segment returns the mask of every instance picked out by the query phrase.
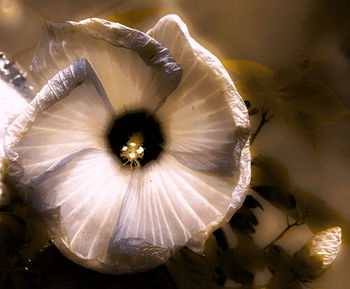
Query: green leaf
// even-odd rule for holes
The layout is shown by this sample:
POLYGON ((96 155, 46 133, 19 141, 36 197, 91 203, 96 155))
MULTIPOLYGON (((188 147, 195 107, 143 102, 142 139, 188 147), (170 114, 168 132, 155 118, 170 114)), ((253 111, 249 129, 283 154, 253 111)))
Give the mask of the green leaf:
POLYGON ((173 260, 169 261, 166 265, 176 283, 177 283, 180 289, 185 289, 189 288, 194 289, 204 289, 208 288, 214 289, 220 287, 215 282, 215 268, 220 267, 219 258, 216 251, 218 250, 215 238, 212 234, 207 241, 203 256, 195 253, 186 248, 181 249, 177 251, 173 260))
POLYGON ((331 227, 339 226, 342 230, 342 240, 344 244, 350 244, 350 225, 349 221, 344 218, 339 212, 327 205, 326 201, 310 193, 298 189, 292 192, 301 211, 304 216, 306 223, 312 232, 315 233, 325 230, 331 227))
POLYGON ((120 23, 129 27, 135 28, 136 26, 148 17, 160 11, 160 9, 156 8, 146 8, 142 9, 138 9, 130 10, 126 12, 122 13, 120 13, 117 11, 114 12, 112 16, 108 18, 109 21, 116 22, 120 23))

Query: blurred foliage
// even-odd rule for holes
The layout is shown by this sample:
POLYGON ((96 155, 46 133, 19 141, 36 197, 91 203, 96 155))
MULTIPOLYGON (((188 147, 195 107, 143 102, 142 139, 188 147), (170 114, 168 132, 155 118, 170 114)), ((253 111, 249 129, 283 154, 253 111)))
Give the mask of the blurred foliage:
POLYGON ((339 212, 327 205, 325 201, 314 195, 308 192, 303 191, 299 189, 295 189, 293 193, 299 206, 300 210, 305 217, 306 223, 311 231, 315 234, 319 232, 327 229, 331 227, 339 226, 342 230, 342 240, 344 244, 349 245, 350 243, 350 225, 349 221, 344 218, 339 212))
POLYGON ((262 210, 264 209, 263 208, 259 202, 250 195, 248 195, 245 200, 241 208, 234 214, 229 223, 230 223, 231 227, 237 230, 246 234, 252 234, 256 231, 255 230, 254 226, 258 225, 258 221, 252 209, 254 209, 258 207, 262 210))
POLYGON ((300 279, 304 281, 311 281, 319 277, 324 273, 325 269, 323 269, 323 263, 322 259, 318 256, 317 255, 313 256, 310 256, 309 252, 309 248, 305 245, 293 255, 292 268, 293 272, 295 272, 300 279))
POLYGON ((219 258, 217 244, 214 236, 210 236, 206 244, 204 254, 200 255, 193 252, 186 248, 181 249, 177 251, 173 259, 167 263, 167 267, 180 289, 181 288, 201 289, 218 288, 221 283, 220 278, 222 278, 222 274, 217 274, 221 272, 216 270, 219 266, 220 259, 219 258))
POLYGON ((136 9, 127 11, 123 13, 119 13, 118 11, 114 11, 113 15, 107 19, 110 21, 115 22, 116 22, 132 28, 135 28, 140 23, 148 17, 160 11, 160 9, 156 8, 146 8, 144 9, 136 9))
POLYGON ((331 124, 350 112, 342 104, 329 85, 321 80, 316 78, 319 59, 313 58, 302 58, 286 66, 282 66, 275 71, 259 63, 246 60, 222 60, 223 65, 238 78, 235 84, 242 97, 250 102, 255 111, 268 112, 270 116, 277 120, 281 120, 295 133, 317 154, 318 142, 321 125, 331 124))

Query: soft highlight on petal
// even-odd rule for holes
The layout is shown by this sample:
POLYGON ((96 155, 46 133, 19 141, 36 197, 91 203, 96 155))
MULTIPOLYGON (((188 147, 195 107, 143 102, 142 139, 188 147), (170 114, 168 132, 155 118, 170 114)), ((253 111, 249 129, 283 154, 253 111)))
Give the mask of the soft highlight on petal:
POLYGON ((200 170, 213 171, 223 175, 231 176, 235 174, 239 166, 241 151, 249 137, 249 120, 247 110, 244 104, 227 72, 217 58, 199 44, 189 35, 187 27, 177 15, 169 15, 162 18, 148 33, 163 45, 169 48, 171 54, 184 70, 182 79, 178 87, 168 98, 166 102, 156 114, 161 121, 167 136, 165 149, 176 157, 182 163, 191 168, 200 170))
POLYGON ((7 169, 4 150, 4 139, 6 132, 6 130, 9 125, 15 118, 25 107, 27 104, 27 100, 17 91, 4 81, 0 78, 0 206, 7 202, 8 198, 6 194, 7 189, 4 183, 5 178, 7 173, 7 169))
POLYGON ((164 153, 159 162, 155 162, 148 168, 141 170, 136 170, 124 198, 118 222, 112 237, 112 245, 128 240, 144 240, 144 244, 150 244, 157 247, 167 247, 174 252, 175 249, 186 244, 194 251, 201 252, 205 241, 211 232, 223 222, 228 220, 239 207, 244 198, 246 189, 246 180, 244 180, 238 190, 234 188, 241 180, 236 177, 225 177, 207 172, 195 171, 181 164, 171 155, 164 153))
POLYGON ((31 178, 38 176, 50 167, 69 155, 85 148, 98 148, 105 147, 105 142, 103 132, 109 124, 113 112, 102 87, 89 64, 83 59, 56 74, 43 88, 26 108, 15 120, 8 129, 5 141, 5 148, 7 157, 11 162, 9 166, 9 174, 27 184, 31 178))
POLYGON ((43 28, 41 41, 31 67, 33 74, 41 85, 57 72, 82 57, 86 58, 91 64, 99 78, 117 114, 129 110, 136 110, 141 107, 152 112, 158 108, 166 99, 168 95, 179 83, 182 73, 182 69, 171 57, 168 50, 148 35, 120 24, 111 22, 102 19, 92 18, 77 22, 50 22, 43 28))
POLYGON ((68 157, 39 177, 32 180, 31 185, 33 189, 31 196, 33 206, 43 214, 56 210, 54 219, 49 220, 49 229, 54 241, 61 242, 78 256, 85 259, 105 259, 112 232, 118 217, 123 198, 131 176, 131 171, 123 169, 111 154, 106 151, 93 149, 86 149, 68 157))

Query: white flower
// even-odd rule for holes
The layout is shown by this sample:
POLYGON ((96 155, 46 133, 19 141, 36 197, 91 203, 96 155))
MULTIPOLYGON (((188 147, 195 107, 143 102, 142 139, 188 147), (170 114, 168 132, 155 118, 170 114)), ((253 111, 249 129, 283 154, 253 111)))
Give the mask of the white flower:
POLYGON ((32 68, 33 72, 42 88, 31 103, 9 128, 5 142, 11 177, 31 190, 31 201, 46 222, 52 239, 60 250, 75 262, 98 271, 116 274, 128 273, 150 269, 167 261, 177 248, 187 246, 195 252, 202 252, 204 243, 212 231, 228 220, 241 205, 250 181, 249 122, 247 111, 230 78, 218 59, 191 38, 184 23, 174 14, 163 18, 146 34, 118 24, 99 19, 88 19, 80 22, 50 23, 46 25, 32 68))

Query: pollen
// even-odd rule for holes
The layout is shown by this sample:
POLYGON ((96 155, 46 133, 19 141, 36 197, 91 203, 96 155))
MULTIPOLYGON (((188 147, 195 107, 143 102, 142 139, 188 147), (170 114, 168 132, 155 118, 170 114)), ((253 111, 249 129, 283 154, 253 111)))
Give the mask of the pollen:
POLYGON ((141 167, 139 160, 143 158, 145 149, 143 146, 143 135, 140 133, 134 133, 130 138, 126 145, 122 147, 120 156, 127 161, 122 165, 130 165, 131 168, 137 167, 141 167))

